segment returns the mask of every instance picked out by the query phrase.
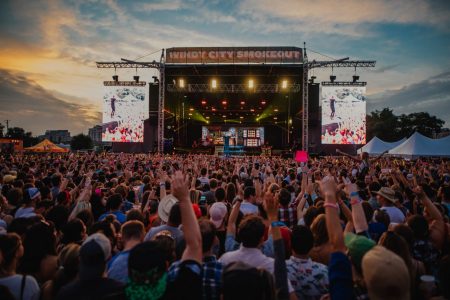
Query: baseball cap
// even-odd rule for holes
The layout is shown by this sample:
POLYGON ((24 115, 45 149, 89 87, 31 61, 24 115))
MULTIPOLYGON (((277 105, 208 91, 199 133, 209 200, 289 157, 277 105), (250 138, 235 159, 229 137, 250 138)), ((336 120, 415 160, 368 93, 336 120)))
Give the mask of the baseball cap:
POLYGON ((104 271, 107 259, 111 256, 111 244, 108 238, 104 234, 100 233, 96 233, 91 235, 85 240, 80 248, 80 278, 84 279, 95 278, 99 277, 104 271))
POLYGON ((161 200, 158 206, 158 214, 161 220, 166 223, 168 222, 169 216, 172 206, 178 202, 178 201, 179 200, 172 195, 170 194, 161 199, 161 200))
POLYGON ((410 278, 408 269, 403 259, 393 252, 381 246, 376 246, 367 252, 362 261, 362 266, 363 276, 368 290, 369 298, 372 300, 395 300, 403 300, 410 299, 410 278))
POLYGON ((224 219, 228 211, 226 206, 224 203, 220 202, 215 202, 210 208, 209 213, 211 217, 210 218, 211 222, 215 225, 216 228, 219 228, 223 222, 224 219))
POLYGON ((349 254, 353 263, 356 267, 361 268, 361 262, 365 254, 377 244, 374 241, 363 236, 358 235, 351 233, 347 233, 344 238, 345 245, 348 249, 349 254))
POLYGON ((41 195, 38 189, 36 188, 28 188, 27 191, 29 198, 32 200, 36 198, 41 195))

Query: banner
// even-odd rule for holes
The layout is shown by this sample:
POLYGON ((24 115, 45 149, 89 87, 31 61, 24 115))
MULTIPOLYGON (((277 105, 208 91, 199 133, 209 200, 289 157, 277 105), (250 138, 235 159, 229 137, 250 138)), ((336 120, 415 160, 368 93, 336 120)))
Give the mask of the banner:
POLYGON ((149 117, 149 101, 147 98, 148 87, 141 87, 105 86, 105 91, 103 99, 103 114, 102 137, 102 142, 143 142, 144 128, 144 120, 149 117))
POLYGON ((303 60, 302 49, 297 47, 226 47, 214 48, 211 47, 207 48, 170 48, 166 50, 166 63, 181 64, 197 64, 222 64, 245 63, 302 63, 303 60))
POLYGON ((322 86, 322 95, 321 99, 322 111, 322 131, 321 138, 322 144, 366 144, 366 86, 322 86))

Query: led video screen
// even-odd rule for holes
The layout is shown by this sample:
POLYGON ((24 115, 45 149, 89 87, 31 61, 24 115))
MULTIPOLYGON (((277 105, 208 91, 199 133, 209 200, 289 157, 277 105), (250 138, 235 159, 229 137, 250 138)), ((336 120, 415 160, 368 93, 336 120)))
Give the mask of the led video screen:
POLYGON ((264 127, 235 127, 223 128, 220 126, 202 126, 202 138, 201 143, 203 146, 222 145, 224 144, 224 136, 229 136, 229 146, 259 147, 264 144, 264 127))
POLYGON ((322 144, 366 144, 366 87, 362 86, 322 86, 321 100, 322 110, 322 117, 321 140, 322 144))
POLYGON ((103 118, 102 141, 107 142, 143 142, 144 130, 144 120, 149 117, 149 102, 147 98, 147 87, 143 86, 136 87, 130 86, 105 86, 105 91, 103 99, 103 118))

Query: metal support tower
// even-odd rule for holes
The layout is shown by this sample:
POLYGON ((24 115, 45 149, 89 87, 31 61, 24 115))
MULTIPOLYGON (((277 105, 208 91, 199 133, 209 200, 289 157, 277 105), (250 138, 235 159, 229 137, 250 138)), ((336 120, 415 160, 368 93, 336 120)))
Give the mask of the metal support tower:
POLYGON ((164 121, 165 115, 164 117, 165 94, 165 61, 164 50, 163 48, 160 60, 159 69, 159 92, 158 115, 158 126, 157 130, 158 134, 158 152, 163 154, 164 148, 164 121))
POLYGON ((308 76, 309 68, 306 50, 306 45, 304 42, 304 51, 303 78, 302 101, 302 151, 308 151, 309 145, 309 141, 308 137, 309 133, 309 110, 308 103, 309 105, 308 92, 308 76))

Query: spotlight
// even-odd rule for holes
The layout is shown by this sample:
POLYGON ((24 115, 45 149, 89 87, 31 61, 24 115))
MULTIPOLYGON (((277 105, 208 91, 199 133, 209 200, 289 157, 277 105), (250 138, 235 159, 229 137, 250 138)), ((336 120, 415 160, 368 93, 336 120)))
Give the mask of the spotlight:
POLYGON ((222 105, 227 105, 227 101, 225 100, 223 100, 222 103, 222 105))
POLYGON ((202 105, 206 105, 208 103, 204 100, 202 100, 201 103, 202 105))
POLYGON ((254 87, 254 80, 252 79, 251 78, 248 82, 248 87, 249 89, 253 89, 254 87))
POLYGON ((212 79, 211 84, 211 88, 216 89, 217 87, 217 80, 216 79, 212 79))
POLYGON ((288 85, 288 81, 287 80, 283 80, 282 83, 282 89, 287 89, 288 85))
POLYGON ((333 82, 336 80, 336 76, 334 75, 330 75, 330 81, 333 82))
POLYGON ((357 75, 353 75, 353 81, 354 83, 358 81, 359 80, 359 76, 357 75))
POLYGON ((226 115, 222 115, 223 118, 226 118, 226 115))
POLYGON ((279 119, 277 117, 273 117, 274 121, 275 120, 279 119))
POLYGON ((216 111, 216 109, 214 108, 212 108, 212 111, 216 111))
POLYGON ((139 81, 139 79, 140 77, 136 75, 137 76, 133 76, 133 78, 137 84, 139 81))
POLYGON ((194 108, 191 108, 188 110, 193 111, 194 111, 194 108))
POLYGON ((210 119, 210 117, 208 116, 206 116, 206 119, 210 119))
POLYGON ((261 101, 261 105, 265 105, 266 103, 266 101, 261 101))
POLYGON ((192 116, 192 113, 188 113, 189 116, 192 116))
POLYGON ((242 116, 240 116, 240 119, 244 119, 244 117, 242 116))
POLYGON ((253 107, 252 109, 250 109, 251 112, 255 112, 254 111, 253 107))
POLYGON ((274 112, 278 112, 278 108, 276 108, 275 107, 274 112))
POLYGON ((114 81, 118 82, 118 80, 119 76, 117 75, 113 75, 112 77, 114 81))
POLYGON ((241 101, 240 103, 241 105, 245 105, 245 101, 241 101))
POLYGON ((185 83, 184 79, 179 79, 179 86, 180 88, 184 88, 185 87, 185 83))

